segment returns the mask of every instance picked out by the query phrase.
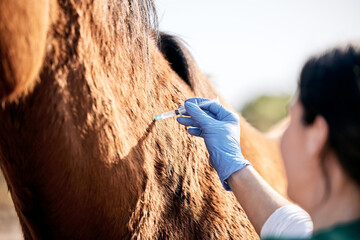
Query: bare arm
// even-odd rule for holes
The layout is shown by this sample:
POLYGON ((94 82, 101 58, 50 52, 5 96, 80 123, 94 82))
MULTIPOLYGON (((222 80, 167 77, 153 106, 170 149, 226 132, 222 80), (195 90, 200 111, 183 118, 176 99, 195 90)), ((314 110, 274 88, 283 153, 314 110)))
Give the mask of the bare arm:
POLYGON ((260 235, 260 232, 265 222, 271 214, 275 212, 279 208, 283 206, 291 204, 291 203, 275 191, 257 172, 252 166, 247 166, 242 169, 234 173, 229 177, 227 181, 229 186, 239 202, 242 206, 258 234, 260 235))
POLYGON ((198 98, 194 98, 186 101, 185 105, 187 112, 192 118, 182 117, 178 118, 179 123, 184 125, 194 127, 187 130, 192 135, 204 138, 205 143, 209 153, 209 161, 218 173, 221 182, 225 190, 232 190, 238 200, 247 214, 259 235, 275 237, 297 237, 308 236, 312 231, 312 223, 310 218, 306 212, 298 207, 292 204, 273 189, 254 169, 249 161, 245 159, 241 152, 240 143, 240 130, 239 119, 237 115, 224 108, 221 104, 215 102, 202 106, 201 108, 193 103, 204 101, 207 99, 198 98))

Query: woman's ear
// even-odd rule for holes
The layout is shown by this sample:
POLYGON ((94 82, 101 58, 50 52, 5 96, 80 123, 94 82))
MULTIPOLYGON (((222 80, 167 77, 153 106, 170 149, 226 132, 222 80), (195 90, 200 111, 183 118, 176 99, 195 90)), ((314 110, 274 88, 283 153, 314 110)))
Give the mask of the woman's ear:
POLYGON ((318 115, 315 119, 313 123, 314 124, 309 125, 306 130, 306 139, 307 137, 306 145, 306 149, 308 152, 310 156, 317 157, 320 155, 324 148, 327 142, 328 136, 328 125, 326 121, 322 116, 318 115))

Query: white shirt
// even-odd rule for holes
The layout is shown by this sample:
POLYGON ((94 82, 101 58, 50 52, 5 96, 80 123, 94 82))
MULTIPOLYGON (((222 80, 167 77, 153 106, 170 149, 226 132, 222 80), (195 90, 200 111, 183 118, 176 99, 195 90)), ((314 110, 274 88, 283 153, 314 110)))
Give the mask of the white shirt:
POLYGON ((263 238, 267 237, 286 238, 308 238, 312 236, 313 230, 313 223, 308 213, 299 207, 295 205, 291 204, 282 207, 276 210, 266 221, 263 226, 261 230, 260 237, 263 238))

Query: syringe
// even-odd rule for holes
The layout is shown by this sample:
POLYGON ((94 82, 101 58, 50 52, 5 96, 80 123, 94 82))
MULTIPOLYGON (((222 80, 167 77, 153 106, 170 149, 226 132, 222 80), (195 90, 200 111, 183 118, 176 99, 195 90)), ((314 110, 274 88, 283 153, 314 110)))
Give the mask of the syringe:
MULTIPOLYGON (((161 115, 155 117, 155 120, 164 119, 178 115, 182 115, 186 113, 186 110, 184 106, 180 106, 180 107, 174 110, 169 111, 161 114, 161 115)), ((205 106, 214 102, 215 102, 219 103, 219 99, 218 97, 214 99, 210 99, 209 101, 204 101, 200 103, 195 103, 200 107, 205 106)))

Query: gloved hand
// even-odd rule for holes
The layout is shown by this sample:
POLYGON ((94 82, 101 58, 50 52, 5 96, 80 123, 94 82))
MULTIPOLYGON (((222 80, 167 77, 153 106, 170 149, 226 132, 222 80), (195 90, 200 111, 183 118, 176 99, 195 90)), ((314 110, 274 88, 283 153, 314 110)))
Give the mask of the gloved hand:
POLYGON ((216 102, 200 107, 193 103, 200 103, 204 101, 209 101, 209 99, 199 98, 193 98, 186 100, 185 105, 187 113, 190 117, 178 117, 177 119, 180 124, 193 127, 188 129, 188 132, 192 135, 204 138, 205 143, 209 153, 209 159, 212 166, 214 167, 218 174, 223 187, 227 190, 231 190, 226 181, 233 173, 241 169, 247 165, 252 165, 242 156, 240 145, 240 130, 239 117, 226 109, 220 104, 216 102))

